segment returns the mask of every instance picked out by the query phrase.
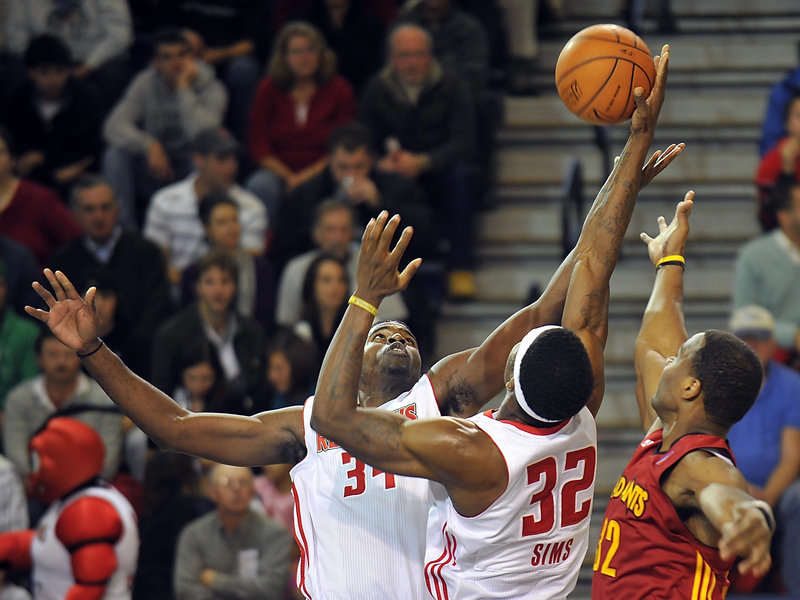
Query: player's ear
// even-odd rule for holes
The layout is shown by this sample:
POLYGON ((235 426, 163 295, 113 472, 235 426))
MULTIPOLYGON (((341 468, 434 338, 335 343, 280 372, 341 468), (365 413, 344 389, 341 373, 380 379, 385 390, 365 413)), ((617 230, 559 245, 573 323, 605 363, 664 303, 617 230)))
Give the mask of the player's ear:
POLYGON ((695 377, 686 375, 681 382, 681 398, 688 401, 691 401, 697 398, 702 390, 702 385, 699 379, 695 377))

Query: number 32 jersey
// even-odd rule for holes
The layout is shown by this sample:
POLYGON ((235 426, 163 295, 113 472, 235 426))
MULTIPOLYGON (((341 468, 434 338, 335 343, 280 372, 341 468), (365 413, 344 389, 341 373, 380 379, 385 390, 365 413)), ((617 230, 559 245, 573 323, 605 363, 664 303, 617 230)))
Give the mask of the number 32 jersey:
POLYGON ((665 474, 687 454, 699 450, 705 450, 732 461, 732 455, 725 441, 719 437, 703 434, 691 434, 681 437, 665 453, 660 450, 664 430, 658 429, 643 439, 613 490, 603 523, 595 557, 592 590, 592 600, 640 599, 655 600, 721 600, 725 597, 729 583, 726 577, 735 560, 722 561, 718 549, 700 543, 685 525, 668 496, 662 490, 661 483, 665 474))
POLYGON ((505 458, 509 476, 508 488, 484 511, 475 517, 464 517, 457 512, 449 498, 437 501, 437 524, 433 518, 429 521, 425 574, 427 589, 434 599, 479 600, 505 598, 563 599, 574 588, 587 547, 596 462, 596 424, 588 408, 584 408, 570 420, 550 428, 535 428, 516 422, 494 420, 491 411, 469 418, 491 437, 505 458))
MULTIPOLYGON (((317 434, 309 425, 314 397, 306 401, 303 412, 307 456, 291 470, 295 503, 295 534, 302 551, 296 579, 300 590, 309 599, 373 600, 377 598, 420 599, 426 596, 422 573, 425 550, 425 533, 429 507, 432 503, 430 488, 442 486, 424 479, 398 476, 380 471, 356 459, 333 442, 317 434)), ((397 412, 412 419, 441 415, 428 376, 423 376, 410 391, 383 405, 381 409, 397 412)))

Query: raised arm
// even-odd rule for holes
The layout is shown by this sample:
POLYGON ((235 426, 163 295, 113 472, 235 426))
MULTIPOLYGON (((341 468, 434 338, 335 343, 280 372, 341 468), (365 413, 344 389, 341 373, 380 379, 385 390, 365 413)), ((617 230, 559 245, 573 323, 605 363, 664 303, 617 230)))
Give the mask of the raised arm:
POLYGON ((82 299, 65 274, 45 269, 44 273, 54 292, 55 296, 38 283, 32 285, 48 306, 47 311, 26 306, 26 312, 46 324, 57 337, 81 356, 84 365, 109 396, 131 420, 160 446, 231 465, 254 466, 276 463, 297 463, 305 454, 301 407, 295 407, 262 413, 253 417, 210 413, 193 413, 182 408, 169 397, 130 371, 119 358, 100 341, 97 332, 97 319, 94 307, 95 288, 90 288, 82 299))
MULTIPOLYGON (((505 476, 504 468, 488 468, 488 462, 495 460, 502 463, 503 459, 493 442, 470 422, 452 418, 412 420, 388 410, 357 407, 365 344, 374 315, 367 309, 350 303, 325 356, 317 385, 310 425, 319 434, 337 442, 358 458, 379 469, 393 473, 427 478, 442 482, 452 494, 453 489, 471 489, 475 501, 475 489, 490 490, 498 477, 505 476)), ((391 240, 399 224, 399 216, 390 218, 384 210, 377 218, 369 221, 362 238, 355 296, 376 307, 386 295, 404 289, 419 266, 421 259, 414 259, 401 274, 396 267, 411 238, 411 228, 405 229, 394 249, 390 249, 391 240)), ((409 338, 402 343, 415 344, 409 338)))
MULTIPOLYGON (((688 336, 684 323, 683 306, 683 265, 671 264, 656 268, 655 281, 635 344, 634 360, 637 377, 636 393, 643 429, 649 431, 658 418, 650 402, 656 390, 660 376, 670 357, 674 357, 688 336)), ((690 225, 688 219, 693 203, 694 192, 690 190, 678 205, 672 222, 668 225, 663 217, 658 217, 659 233, 654 239, 642 232, 641 238, 647 245, 650 258, 655 267, 663 257, 683 256, 690 225)))
POLYGON ((644 164, 664 97, 670 49, 665 45, 660 56, 654 58, 657 74, 656 81, 649 97, 645 99, 638 87, 634 96, 637 107, 631 122, 631 133, 620 157, 596 198, 585 221, 577 245, 559 267, 542 296, 538 301, 513 315, 502 324, 476 349, 445 358, 433 367, 431 375, 438 398, 445 403, 443 413, 464 416, 473 414, 502 389, 505 360, 513 346, 532 328, 545 324, 561 324, 576 331, 586 345, 594 367, 597 384, 589 404, 593 412, 597 412, 603 393, 602 353, 607 335, 608 285, 639 190, 668 165, 683 150, 684 144, 673 144, 664 152, 657 152, 644 164))

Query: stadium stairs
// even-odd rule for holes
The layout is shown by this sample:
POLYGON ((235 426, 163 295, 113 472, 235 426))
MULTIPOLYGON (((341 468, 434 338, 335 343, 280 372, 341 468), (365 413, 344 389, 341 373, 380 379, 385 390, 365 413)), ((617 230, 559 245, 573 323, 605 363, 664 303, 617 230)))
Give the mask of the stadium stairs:
MULTIPOLYGON (((653 18, 647 16, 639 32, 654 54, 667 42, 672 48, 667 96, 652 150, 682 141, 688 145, 680 157, 640 195, 611 285, 610 322, 606 353, 606 396, 598 417, 599 451, 590 547, 573 599, 588 599, 594 550, 609 493, 642 435, 634 395, 633 344, 655 274, 637 234, 657 231, 657 216, 672 217, 675 205, 689 188, 696 191, 690 238, 686 254, 685 307, 687 329, 690 334, 709 328, 726 328, 730 307, 733 266, 738 247, 760 232, 755 216, 755 192, 752 182, 758 159, 757 148, 769 87, 797 64, 800 38, 800 4, 795 0, 672 0, 678 32, 660 33, 653 18)), ((582 169, 584 210, 566 231, 572 234, 606 176, 610 158, 619 153, 627 137, 627 124, 601 128, 600 137, 608 142, 605 152, 597 142, 599 130, 576 119, 559 101, 552 78, 559 51, 573 34, 587 25, 606 22, 622 24, 618 1, 564 0, 565 19, 547 24, 540 35, 541 51, 535 78, 541 93, 533 97, 506 97, 504 123, 498 134, 497 172, 488 208, 480 213, 478 228, 478 297, 475 302, 445 305, 438 328, 437 356, 479 344, 507 316, 525 304, 533 285, 543 289, 563 256, 564 216, 575 209, 564 203, 570 174, 578 159, 582 169)))

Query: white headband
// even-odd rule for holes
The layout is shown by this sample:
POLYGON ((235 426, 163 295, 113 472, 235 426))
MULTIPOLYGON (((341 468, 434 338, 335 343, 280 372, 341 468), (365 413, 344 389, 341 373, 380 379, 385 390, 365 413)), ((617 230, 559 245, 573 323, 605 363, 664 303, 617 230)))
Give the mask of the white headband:
POLYGON ((520 382, 520 367, 522 359, 532 344, 544 331, 561 328, 560 326, 552 325, 545 325, 531 330, 520 341, 514 361, 513 375, 514 389, 515 396, 519 404, 523 411, 536 420, 546 423, 559 423, 561 420, 553 420, 544 418, 536 413, 529 405, 524 396, 520 382))

